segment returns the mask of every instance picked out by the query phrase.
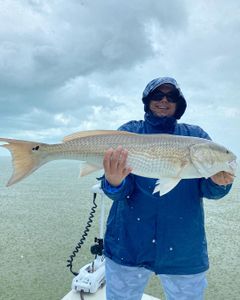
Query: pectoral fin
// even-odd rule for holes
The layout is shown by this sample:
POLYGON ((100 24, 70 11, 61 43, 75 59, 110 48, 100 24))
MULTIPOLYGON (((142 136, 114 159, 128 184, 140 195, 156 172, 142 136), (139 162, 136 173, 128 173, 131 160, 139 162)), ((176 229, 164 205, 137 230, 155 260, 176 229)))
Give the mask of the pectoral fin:
POLYGON ((80 172, 80 177, 85 176, 98 170, 99 170, 103 168, 95 165, 92 165, 88 163, 84 163, 81 167, 80 172))
POLYGON ((155 188, 153 192, 153 194, 157 192, 159 192, 159 195, 162 196, 170 191, 179 183, 181 179, 179 178, 163 178, 158 180, 157 180, 155 188))

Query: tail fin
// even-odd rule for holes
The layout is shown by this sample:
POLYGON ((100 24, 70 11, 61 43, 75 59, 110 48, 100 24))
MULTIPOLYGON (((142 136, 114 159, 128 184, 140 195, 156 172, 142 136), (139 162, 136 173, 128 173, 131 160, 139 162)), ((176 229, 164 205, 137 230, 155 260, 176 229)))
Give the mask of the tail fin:
POLYGON ((10 139, 0 138, 0 142, 6 142, 7 144, 0 145, 2 147, 6 148, 10 151, 12 155, 13 173, 10 179, 7 184, 7 187, 15 183, 28 176, 42 165, 47 162, 46 157, 46 151, 45 154, 41 151, 41 147, 46 144, 34 142, 30 142, 26 141, 10 139))

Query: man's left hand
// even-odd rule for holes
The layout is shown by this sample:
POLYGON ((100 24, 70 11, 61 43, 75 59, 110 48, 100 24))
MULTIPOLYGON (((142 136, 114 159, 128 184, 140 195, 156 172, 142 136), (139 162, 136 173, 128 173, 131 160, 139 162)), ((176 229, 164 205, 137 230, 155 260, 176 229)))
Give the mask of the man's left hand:
POLYGON ((217 173, 214 175, 210 177, 213 182, 219 185, 223 185, 225 186, 229 184, 232 184, 234 180, 234 175, 231 174, 227 172, 223 171, 222 171, 218 173, 217 173))

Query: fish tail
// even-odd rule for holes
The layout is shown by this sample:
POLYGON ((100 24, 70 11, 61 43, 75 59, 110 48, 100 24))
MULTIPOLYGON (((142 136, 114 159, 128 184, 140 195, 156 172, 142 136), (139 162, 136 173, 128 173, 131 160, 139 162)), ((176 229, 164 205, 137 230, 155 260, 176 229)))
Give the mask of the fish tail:
POLYGON ((4 142, 8 144, 0 145, 0 146, 6 148, 11 152, 12 158, 13 169, 13 173, 6 186, 12 185, 26 177, 36 170, 42 165, 48 161, 46 156, 46 152, 41 151, 42 146, 47 144, 41 143, 10 139, 0 138, 0 142, 4 142))

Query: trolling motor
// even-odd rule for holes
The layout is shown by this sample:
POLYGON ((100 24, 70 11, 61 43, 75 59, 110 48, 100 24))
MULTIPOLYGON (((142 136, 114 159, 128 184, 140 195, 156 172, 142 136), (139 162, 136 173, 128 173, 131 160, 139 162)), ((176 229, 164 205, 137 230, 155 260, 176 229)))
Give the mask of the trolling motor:
MULTIPOLYGON (((80 292, 92 293, 96 293, 99 288, 105 284, 105 258, 103 254, 103 245, 104 223, 104 214, 105 210, 104 203, 104 194, 99 184, 97 184, 92 187, 92 191, 94 195, 94 200, 96 199, 96 195, 100 193, 101 199, 101 206, 100 223, 100 227, 99 238, 95 237, 94 241, 94 245, 91 246, 90 251, 95 257, 93 261, 87 264, 80 269, 78 274, 72 273, 76 275, 73 279, 71 287, 73 291, 80 292)), ((94 203, 96 209, 96 204, 94 201, 94 203)), ((88 228, 90 227, 88 223, 88 228)), ((84 240, 86 236, 85 233, 84 240)))

